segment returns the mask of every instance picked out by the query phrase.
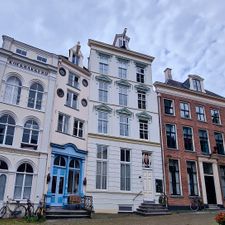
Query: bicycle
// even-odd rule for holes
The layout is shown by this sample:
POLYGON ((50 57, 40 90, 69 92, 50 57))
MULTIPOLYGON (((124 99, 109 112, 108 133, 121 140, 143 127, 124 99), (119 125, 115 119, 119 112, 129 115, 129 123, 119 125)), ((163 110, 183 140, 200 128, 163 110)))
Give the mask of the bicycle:
POLYGON ((45 209, 45 203, 41 201, 40 201, 38 206, 35 212, 35 214, 37 217, 39 221, 40 219, 45 217, 45 212, 46 214, 45 209))
POLYGON ((165 193, 161 193, 160 197, 159 195, 159 201, 158 199, 159 203, 160 204, 164 206, 167 206, 168 200, 168 198, 166 194, 165 193))
POLYGON ((21 202, 17 200, 16 203, 16 205, 14 209, 12 211, 9 206, 10 202, 9 201, 9 197, 8 199, 4 204, 2 208, 0 210, 0 218, 2 218, 7 214, 5 213, 9 212, 10 216, 15 218, 20 217, 24 217, 26 213, 26 209, 25 206, 20 203, 21 202))
POLYGON ((194 197, 191 199, 190 208, 192 211, 196 211, 204 209, 204 204, 202 198, 198 196, 194 197))
POLYGON ((29 199, 27 199, 26 210, 25 216, 30 217, 32 217, 34 214, 34 206, 29 199))

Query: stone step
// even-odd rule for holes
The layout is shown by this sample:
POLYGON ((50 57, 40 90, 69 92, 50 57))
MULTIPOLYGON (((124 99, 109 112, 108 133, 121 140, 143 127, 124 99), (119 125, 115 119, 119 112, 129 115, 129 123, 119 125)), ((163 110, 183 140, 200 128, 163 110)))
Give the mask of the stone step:
POLYGON ((83 214, 87 214, 88 212, 84 210, 67 210, 61 209, 63 210, 47 210, 46 213, 48 215, 53 215, 60 214, 69 215, 78 214, 82 215, 83 214))
POLYGON ((137 211, 144 212, 167 212, 170 211, 166 208, 162 209, 147 209, 137 208, 137 211))
POLYGON ((156 209, 165 208, 165 206, 161 205, 151 204, 153 205, 147 205, 142 203, 139 207, 144 208, 149 208, 153 209, 158 208, 156 209))
POLYGON ((54 214, 52 215, 46 214, 46 219, 61 219, 76 218, 87 218, 91 217, 89 215, 81 214, 54 214))
POLYGON ((171 212, 167 211, 163 212, 145 212, 137 211, 136 213, 143 216, 151 216, 166 215, 171 215, 171 212))

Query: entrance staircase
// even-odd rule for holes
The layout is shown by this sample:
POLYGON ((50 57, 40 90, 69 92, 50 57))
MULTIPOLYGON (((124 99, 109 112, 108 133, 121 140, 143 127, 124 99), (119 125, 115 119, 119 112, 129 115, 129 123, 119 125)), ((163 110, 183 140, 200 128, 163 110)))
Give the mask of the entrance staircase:
POLYGON ((67 209, 60 207, 51 207, 46 210, 46 219, 58 219, 75 218, 89 218, 91 217, 91 213, 89 211, 82 209, 67 209))
POLYGON ((153 201, 143 201, 143 203, 141 203, 141 204, 137 209, 136 213, 143 216, 147 216, 164 215, 170 215, 171 213, 166 206, 164 206, 161 204, 157 204, 153 201))

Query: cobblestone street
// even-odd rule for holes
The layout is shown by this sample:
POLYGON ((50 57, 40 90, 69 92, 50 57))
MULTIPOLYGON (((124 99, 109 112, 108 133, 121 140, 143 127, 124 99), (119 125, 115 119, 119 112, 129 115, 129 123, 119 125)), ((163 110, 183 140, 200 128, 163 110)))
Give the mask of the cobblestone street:
MULTIPOLYGON (((217 225, 214 219, 216 212, 198 212, 196 213, 184 213, 174 214, 167 216, 162 216, 144 217, 132 214, 129 215, 125 214, 118 214, 114 215, 106 214, 101 214, 93 215, 93 219, 79 219, 57 220, 48 220, 40 224, 45 225, 217 225)), ((0 220, 0 225, 23 225, 28 223, 22 221, 8 220, 0 220)))

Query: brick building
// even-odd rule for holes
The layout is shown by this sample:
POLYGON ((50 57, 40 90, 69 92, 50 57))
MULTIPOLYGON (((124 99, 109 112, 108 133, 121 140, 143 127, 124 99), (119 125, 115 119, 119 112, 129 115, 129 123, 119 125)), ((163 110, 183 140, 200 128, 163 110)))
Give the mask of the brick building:
POLYGON ((209 91, 204 88, 204 79, 196 75, 189 75, 187 79, 182 83, 172 79, 171 69, 167 68, 165 71, 165 83, 159 82, 155 82, 155 86, 158 97, 160 112, 161 134, 163 153, 164 174, 165 184, 165 191, 168 197, 168 206, 172 209, 182 209, 189 208, 191 198, 195 196, 200 196, 206 206, 211 207, 216 205, 221 207, 224 205, 225 189, 225 165, 224 144, 225 110, 225 98, 209 91))

